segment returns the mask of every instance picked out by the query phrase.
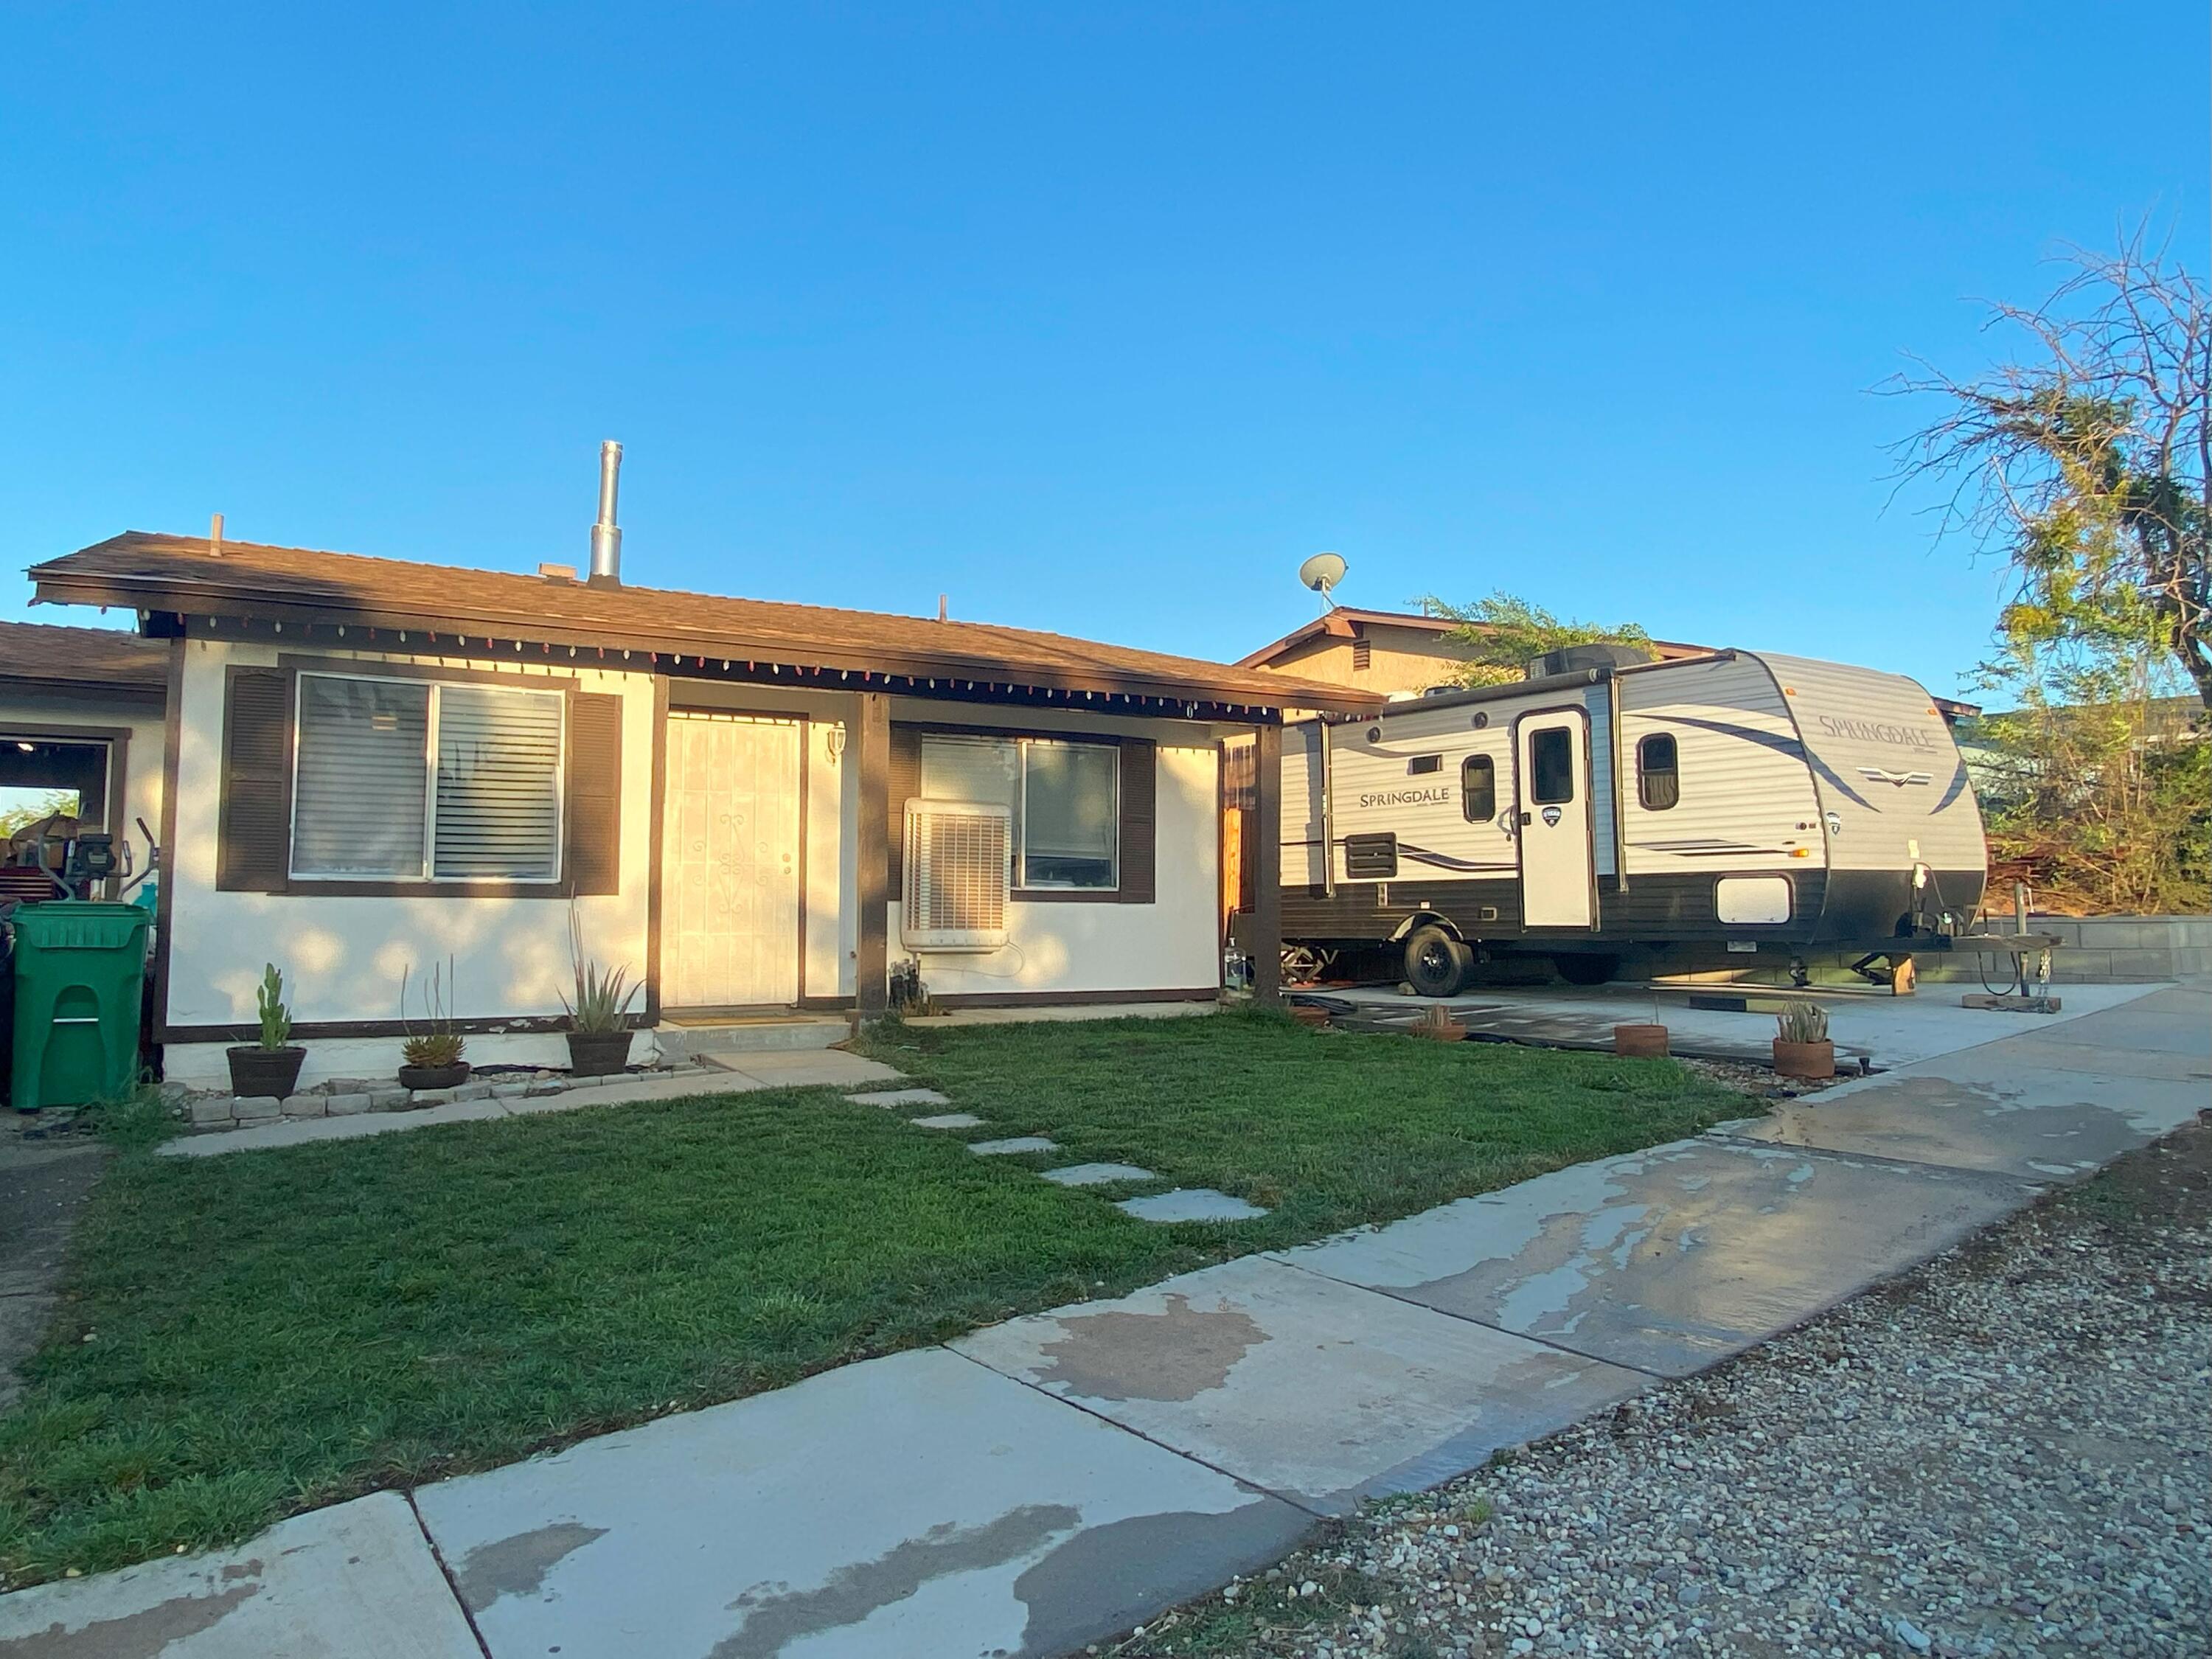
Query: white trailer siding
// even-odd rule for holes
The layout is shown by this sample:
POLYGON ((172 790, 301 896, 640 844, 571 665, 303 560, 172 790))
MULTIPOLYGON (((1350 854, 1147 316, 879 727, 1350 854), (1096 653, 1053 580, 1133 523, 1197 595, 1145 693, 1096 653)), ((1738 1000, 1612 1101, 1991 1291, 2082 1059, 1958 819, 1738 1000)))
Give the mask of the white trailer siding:
POLYGON ((1757 662, 1772 674, 1795 719, 1829 834, 1827 863, 1835 871, 1908 871, 1917 863, 1939 872, 1983 871, 1987 852, 1978 807, 1952 735, 1925 690, 1907 678, 1800 658, 1748 653, 1741 660, 1757 662))
POLYGON ((1433 707, 1410 702, 1375 720, 1333 728, 1331 751, 1337 879, 1348 879, 1345 842, 1348 836, 1395 834, 1401 879, 1508 878, 1518 868, 1514 842, 1498 823, 1514 799, 1511 722, 1516 712, 1540 702, 1516 702, 1433 707), (1495 805, 1480 823, 1470 823, 1465 814, 1461 772, 1468 756, 1487 755, 1495 771, 1495 805))
POLYGON ((1327 769, 1321 764, 1321 749, 1326 728, 1316 720, 1287 726, 1283 734, 1281 754, 1282 841, 1279 880, 1285 888, 1297 889, 1321 885, 1327 877, 1324 859, 1327 817, 1322 795, 1327 769))
POLYGON ((1623 818, 1629 878, 1771 871, 1789 872, 1822 867, 1823 838, 1819 806, 1787 705, 1762 662, 1739 654, 1632 671, 1620 676, 1623 818), (1644 806, 1639 775, 1640 745, 1647 736, 1673 736, 1677 750, 1679 797, 1675 806, 1656 810, 1644 806))

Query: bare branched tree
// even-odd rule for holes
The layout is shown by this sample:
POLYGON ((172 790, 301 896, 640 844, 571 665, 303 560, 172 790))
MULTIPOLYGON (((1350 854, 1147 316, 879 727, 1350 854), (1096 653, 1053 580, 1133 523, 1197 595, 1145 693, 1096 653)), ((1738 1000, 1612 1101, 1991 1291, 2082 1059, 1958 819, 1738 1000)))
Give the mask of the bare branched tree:
POLYGON ((2204 286, 2138 229, 2110 254, 2070 250, 2068 276, 2039 306, 1995 305, 1989 326, 2023 331, 2033 350, 1978 378, 1961 380, 1929 367, 1887 383, 1885 392, 1939 396, 1945 412, 1898 447, 1900 478, 1949 483, 1939 527, 2004 553, 2020 581, 1997 629, 2008 657, 2078 647, 2094 653, 2137 647, 2186 673, 2204 707, 2212 709, 2212 625, 2209 625, 2207 479, 2212 470, 2212 309, 2204 286))

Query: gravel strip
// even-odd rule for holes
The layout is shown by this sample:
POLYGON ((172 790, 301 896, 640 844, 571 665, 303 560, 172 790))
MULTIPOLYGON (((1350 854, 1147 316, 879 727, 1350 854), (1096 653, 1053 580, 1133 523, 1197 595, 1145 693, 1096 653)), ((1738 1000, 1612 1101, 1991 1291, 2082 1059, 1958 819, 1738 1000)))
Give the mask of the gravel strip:
POLYGON ((1886 1655, 2204 1655, 2212 1623, 2212 1480, 2205 1445, 2212 1410, 2212 1129, 2200 1124, 1881 1289, 1698 1378, 1665 1386, 1445 1488, 1373 1509, 1277 1568, 1097 1651, 1127 1656, 1236 1654, 1316 1659, 1540 1654, 1886 1655))

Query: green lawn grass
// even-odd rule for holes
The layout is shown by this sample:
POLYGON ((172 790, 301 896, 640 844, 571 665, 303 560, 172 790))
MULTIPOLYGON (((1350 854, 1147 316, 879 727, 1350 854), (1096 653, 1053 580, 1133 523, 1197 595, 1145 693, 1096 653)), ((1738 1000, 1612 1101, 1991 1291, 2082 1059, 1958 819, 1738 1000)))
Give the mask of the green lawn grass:
POLYGON ((817 1090, 722 1097, 477 1123, 198 1160, 120 1153, 87 1207, 54 1332, 27 1368, 26 1396, 0 1423, 0 1574, 12 1585, 244 1535, 289 1511, 514 1458, 621 1425, 784 1384, 810 1372, 1076 1297, 1121 1291, 1207 1261, 1401 1215, 1568 1164, 1679 1136, 1744 1110, 1742 1100, 1663 1062, 1310 1031, 1263 1015, 975 1028, 886 1027, 868 1047, 991 1121, 975 1135, 1046 1132, 1066 1149, 1056 1158, 976 1158, 949 1135, 817 1090), (1173 1183, 1212 1185, 1272 1207, 1268 1218, 1224 1227, 1155 1226, 1122 1216, 1104 1194, 1040 1182, 1036 1167, 1072 1158, 1137 1162, 1173 1183))

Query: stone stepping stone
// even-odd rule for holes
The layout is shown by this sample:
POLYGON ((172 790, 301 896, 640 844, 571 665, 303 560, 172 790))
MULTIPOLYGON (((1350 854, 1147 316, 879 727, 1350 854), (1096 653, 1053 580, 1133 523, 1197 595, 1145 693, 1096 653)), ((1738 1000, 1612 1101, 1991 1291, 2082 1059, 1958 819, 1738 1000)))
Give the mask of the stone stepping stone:
POLYGON ((1161 1194, 1123 1200, 1115 1206, 1138 1218, 1158 1223, 1233 1221, 1262 1217, 1270 1212, 1238 1198, 1209 1188, 1177 1188, 1161 1194))
POLYGON ((908 1121, 913 1125, 930 1129, 943 1130, 960 1129, 978 1127, 985 1122, 984 1118, 963 1111, 912 1118, 908 1121))
POLYGON ((1057 1143, 1044 1136, 1030 1135, 968 1143, 969 1152, 982 1156, 995 1156, 1057 1151, 1057 1143))
POLYGON ((884 1108, 890 1107, 950 1104, 949 1097, 936 1091, 924 1087, 908 1087, 851 1093, 843 1097, 848 1102, 884 1108))
POLYGON ((1110 1163, 1090 1163, 1042 1171, 1043 1179, 1067 1187, 1085 1187, 1117 1182, 1150 1180, 1155 1178, 1152 1172, 1131 1164, 1110 1163))

